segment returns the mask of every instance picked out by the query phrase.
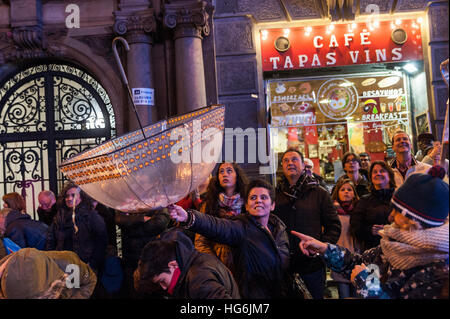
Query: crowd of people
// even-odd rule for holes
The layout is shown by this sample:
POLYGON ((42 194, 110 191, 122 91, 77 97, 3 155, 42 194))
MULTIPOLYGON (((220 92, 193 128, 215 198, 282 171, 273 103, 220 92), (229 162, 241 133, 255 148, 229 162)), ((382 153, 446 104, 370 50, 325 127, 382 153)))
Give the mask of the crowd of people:
POLYGON ((128 298, 239 299, 324 298, 328 269, 338 288, 339 298, 448 298, 448 224, 449 200, 448 169, 437 165, 440 145, 434 144, 430 147, 429 136, 419 136, 419 152, 416 159, 412 154, 411 140, 405 132, 397 131, 392 138, 392 147, 396 156, 390 161, 371 160, 369 154, 348 152, 342 158, 343 173, 330 192, 321 176, 313 172, 313 162, 296 149, 288 149, 280 158, 280 178, 275 187, 264 179, 249 179, 237 163, 221 162, 212 176, 194 192, 163 210, 127 214, 107 208, 88 196, 74 183, 68 183, 57 197, 46 189, 39 194, 38 220, 33 220, 26 212, 25 202, 21 195, 12 192, 3 196, 4 207, 0 212, 0 298, 128 298), (72 264, 80 268, 78 282, 69 269, 72 264), (117 227, 121 233, 121 256, 117 246, 117 227), (16 244, 18 248, 12 250, 7 244, 6 239, 16 244))

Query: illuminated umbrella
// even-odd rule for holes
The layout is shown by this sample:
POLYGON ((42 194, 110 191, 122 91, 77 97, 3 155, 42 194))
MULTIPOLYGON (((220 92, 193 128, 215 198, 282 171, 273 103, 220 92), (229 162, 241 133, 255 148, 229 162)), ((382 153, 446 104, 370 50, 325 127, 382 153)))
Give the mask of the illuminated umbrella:
POLYGON ((121 211, 130 212, 141 210, 156 209, 165 207, 180 200, 206 180, 220 158, 223 137, 224 117, 224 106, 211 106, 145 127, 143 130, 148 137, 144 138, 141 130, 110 140, 92 149, 83 152, 67 160, 61 164, 60 168, 64 175, 73 181, 90 196, 99 202, 107 206, 121 211))
MULTIPOLYGON (((64 175, 75 183, 90 196, 99 202, 109 207, 125 212, 134 212, 142 210, 157 209, 165 207, 178 201, 194 190, 207 179, 220 157, 222 148, 225 108, 221 105, 213 105, 141 128, 141 129, 110 140, 94 148, 78 154, 65 161, 60 165, 60 169, 64 175)), ((126 79, 124 83, 128 86, 126 79)))

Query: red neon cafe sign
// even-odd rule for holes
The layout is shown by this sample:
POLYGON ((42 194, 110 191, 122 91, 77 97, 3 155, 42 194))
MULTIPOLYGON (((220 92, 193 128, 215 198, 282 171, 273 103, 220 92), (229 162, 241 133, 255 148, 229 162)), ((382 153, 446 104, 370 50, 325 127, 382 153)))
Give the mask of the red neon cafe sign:
POLYGON ((365 22, 292 28, 288 29, 270 29, 261 31, 261 50, 263 71, 278 71, 309 68, 315 68, 376 63, 385 63, 423 59, 421 29, 421 24, 412 18, 407 20, 381 21, 373 25, 365 22))

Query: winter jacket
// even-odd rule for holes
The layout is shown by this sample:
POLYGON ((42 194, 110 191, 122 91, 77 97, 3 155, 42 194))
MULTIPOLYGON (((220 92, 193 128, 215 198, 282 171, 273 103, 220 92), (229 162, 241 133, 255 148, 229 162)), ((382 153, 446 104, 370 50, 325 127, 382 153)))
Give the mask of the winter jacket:
POLYGON ((393 169, 394 173, 394 177, 396 185, 396 189, 398 189, 411 174, 419 173, 423 173, 426 174, 432 166, 421 162, 416 160, 413 156, 412 159, 412 164, 406 172, 405 177, 403 177, 399 170, 397 168, 397 163, 396 158, 392 159, 389 163, 390 167, 393 169))
POLYGON ((142 250, 146 244, 167 229, 170 220, 169 216, 165 210, 155 211, 151 212, 150 217, 151 217, 148 221, 144 222, 144 214, 129 214, 117 211, 115 218, 116 224, 121 228, 122 242, 122 258, 125 265, 133 269, 137 267, 140 255, 142 250))
POLYGON ((117 240, 116 228, 115 219, 115 213, 114 209, 107 207, 104 205, 100 203, 99 202, 95 208, 95 211, 102 217, 105 223, 106 228, 108 236, 108 245, 115 247, 117 246, 116 240, 117 240))
POLYGON ((448 261, 442 260, 402 270, 394 267, 387 261, 383 253, 381 245, 366 251, 361 255, 352 253, 345 248, 329 244, 326 252, 324 256, 328 266, 333 270, 342 274, 349 280, 352 271, 355 266, 364 263, 368 268, 356 276, 356 288, 359 296, 365 298, 394 299, 431 299, 440 298, 445 281, 449 279, 449 268, 448 261))
POLYGON ((300 239, 290 234, 291 230, 297 231, 308 235, 325 242, 336 243, 339 238, 341 230, 341 225, 330 195, 325 189, 318 185, 316 181, 310 178, 306 174, 302 174, 294 188, 290 188, 287 179, 283 178, 277 186, 274 215, 277 215, 287 227, 286 231, 289 237, 289 243, 291 259, 291 272, 302 274, 306 274, 314 272, 325 267, 324 262, 320 257, 312 258, 306 256, 302 254, 299 248, 300 239))
POLYGON ((66 250, 73 251, 78 254, 82 261, 86 263, 96 271, 100 270, 106 255, 106 250, 108 239, 106 228, 104 221, 97 212, 89 208, 83 204, 76 206, 75 217, 75 223, 79 230, 76 234, 72 220, 72 210, 60 209, 49 229, 47 239, 47 250, 66 250))
POLYGON ((377 235, 373 235, 371 229, 373 225, 384 225, 389 224, 388 217, 392 210, 390 203, 393 194, 395 190, 394 188, 390 189, 372 190, 370 194, 360 199, 351 215, 350 222, 350 228, 351 232, 355 237, 363 246, 363 250, 366 250, 378 246, 380 242, 381 237, 377 235))
POLYGON ((28 247, 35 248, 40 250, 44 250, 46 246, 46 240, 48 227, 45 223, 38 221, 32 220, 30 215, 14 210, 7 215, 5 225, 5 231, 4 236, 9 238, 18 245, 23 248, 28 247))
POLYGON ((286 231, 286 227, 280 219, 274 215, 270 214, 268 225, 270 232, 256 221, 253 217, 245 213, 229 219, 219 218, 192 210, 188 210, 193 224, 188 228, 214 241, 225 244, 231 247, 235 269, 237 270, 234 275, 239 286, 241 298, 260 299, 287 297, 288 280, 287 273, 289 262, 289 245, 286 231))
POLYGON ((57 205, 55 204, 51 207, 50 211, 43 210, 41 207, 38 207, 37 212, 39 220, 40 221, 50 226, 53 221, 53 220, 57 213, 57 205))
POLYGON ((4 298, 9 299, 88 299, 91 295, 95 287, 97 280, 96 275, 90 267, 80 260, 80 259, 74 252, 66 251, 42 251, 32 248, 24 248, 7 256, 0 261, 0 269, 6 261, 8 261, 3 272, 0 276, 1 283, 0 288, 0 299, 4 298), (72 286, 68 287, 68 281, 72 286))
POLYGON ((174 289, 172 296, 177 299, 240 299, 239 289, 230 271, 214 256, 196 251, 192 242, 181 230, 173 229, 161 235, 161 240, 176 241, 176 259, 181 272, 174 289))

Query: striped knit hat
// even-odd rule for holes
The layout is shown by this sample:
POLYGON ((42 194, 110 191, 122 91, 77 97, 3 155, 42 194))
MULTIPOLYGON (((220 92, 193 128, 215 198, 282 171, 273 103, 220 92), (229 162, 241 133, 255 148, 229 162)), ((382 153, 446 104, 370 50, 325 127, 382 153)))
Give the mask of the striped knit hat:
POLYGON ((441 168, 433 167, 428 174, 423 174, 419 173, 410 175, 406 180, 402 186, 397 189, 392 198, 391 205, 405 216, 419 222, 425 228, 435 227, 443 225, 449 213, 449 186, 442 179, 441 168))

